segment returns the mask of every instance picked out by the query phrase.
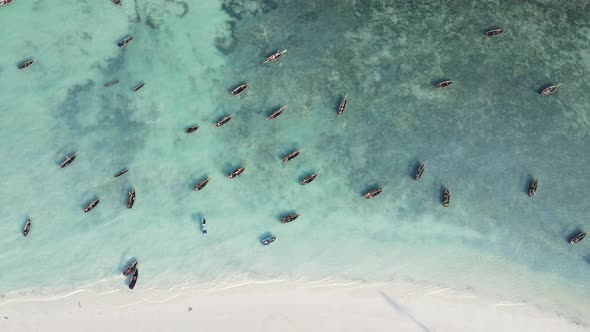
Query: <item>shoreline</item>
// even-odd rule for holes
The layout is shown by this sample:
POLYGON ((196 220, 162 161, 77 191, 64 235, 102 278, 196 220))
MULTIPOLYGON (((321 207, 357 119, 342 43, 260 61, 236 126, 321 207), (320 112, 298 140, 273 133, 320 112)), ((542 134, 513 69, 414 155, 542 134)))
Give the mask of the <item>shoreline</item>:
POLYGON ((379 330, 394 329, 398 331, 521 331, 525 330, 546 331, 585 331, 588 327, 527 302, 492 299, 468 290, 461 291, 416 281, 399 281, 370 283, 361 281, 339 281, 326 279, 315 281, 273 279, 256 281, 209 283, 173 287, 167 290, 147 289, 80 289, 64 294, 48 297, 41 297, 8 295, 0 303, 0 330, 9 331, 54 330, 63 327, 63 320, 69 320, 70 330, 101 331, 111 328, 138 328, 142 330, 159 330, 164 329, 189 330, 196 324, 209 330, 230 331, 255 324, 258 331, 268 331, 280 328, 284 331, 318 330, 329 331, 353 331, 369 327, 379 330), (158 320, 150 316, 158 311, 158 320))

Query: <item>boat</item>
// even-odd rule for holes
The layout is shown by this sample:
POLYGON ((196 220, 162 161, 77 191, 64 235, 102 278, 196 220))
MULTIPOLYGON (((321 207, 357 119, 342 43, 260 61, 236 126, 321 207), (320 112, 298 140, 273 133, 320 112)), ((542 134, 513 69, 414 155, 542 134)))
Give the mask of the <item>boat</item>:
POLYGON ((265 238, 261 241, 264 246, 267 246, 276 241, 276 237, 274 236, 270 236, 266 238, 265 238))
POLYGON ((138 269, 136 269, 130 280, 129 287, 129 289, 134 289, 135 286, 138 278, 138 269))
POLYGON ((451 195, 451 193, 449 189, 447 188, 445 188, 443 195, 443 205, 444 207, 448 207, 450 203, 451 195))
POLYGON ((584 239, 587 233, 585 232, 580 232, 572 237, 569 241, 570 245, 574 245, 578 243, 579 242, 584 239))
POLYGON ((297 150, 290 153, 282 158, 283 163, 284 162, 288 162, 294 159, 299 156, 303 149, 299 150, 297 150))
POLYGON ((66 159, 60 164, 60 168, 64 168, 70 165, 76 158, 79 151, 75 153, 71 156, 67 156, 66 154, 66 159))
POLYGON ((122 5, 122 1, 120 0, 112 0, 115 5, 120 6, 122 5))
POLYGON ((207 228, 205 216, 204 218, 203 216, 201 226, 202 234, 205 235, 207 234, 207 228))
POLYGON ((128 209, 131 209, 133 207, 135 200, 136 196, 136 192, 134 187, 131 192, 128 193, 128 206, 127 204, 128 209))
POLYGON ((103 84, 104 87, 109 87, 114 85, 120 82, 118 81, 120 80, 112 80, 114 81, 110 81, 103 84))
POLYGON ((138 262, 139 261, 135 260, 133 262, 129 264, 123 273, 124 276, 127 276, 131 274, 136 270, 138 262))
POLYGON ((118 47, 124 47, 126 46, 133 41, 134 37, 133 37, 130 36, 125 38, 119 42, 117 43, 118 47))
POLYGON ((487 37, 491 37, 496 36, 504 32, 504 30, 499 28, 495 29, 492 29, 485 32, 485 36, 487 37))
POLYGON ((281 218, 281 223, 283 223, 283 224, 291 222, 298 218, 301 215, 297 214, 292 214, 281 218))
POLYGON ((451 86, 454 82, 455 81, 449 80, 445 80, 436 84, 436 88, 445 88, 451 86))
POLYGON ((347 105, 347 96, 345 96, 342 100, 340 104, 339 105, 337 114, 340 116, 343 115, 344 112, 347 105))
POLYGON ((316 179, 316 177, 321 173, 319 172, 308 176, 301 180, 300 184, 302 185, 306 185, 310 183, 316 179))
POLYGON ((272 114, 266 119, 271 120, 276 119, 278 117, 283 113, 283 111, 287 109, 287 105, 284 106, 272 112, 272 114))
POLYGON ((25 224, 23 231, 23 235, 26 237, 29 234, 31 226, 31 219, 28 219, 26 223, 25 224))
POLYGON ((239 167, 228 175, 228 178, 232 179, 242 174, 245 169, 244 167, 239 167))
POLYGON ((120 171, 115 174, 114 177, 118 177, 122 175, 123 175, 128 172, 128 169, 124 169, 120 171))
POLYGON ((383 191, 382 188, 376 188, 369 191, 365 194, 364 195, 365 198, 369 199, 374 197, 378 195, 383 191))
POLYGON ((287 52, 287 49, 284 50, 275 52, 275 53, 267 57, 264 63, 277 61, 283 54, 287 52))
POLYGON ((425 169, 425 163, 421 163, 416 172, 414 177, 415 181, 419 181, 422 176, 425 169))
POLYGON ((538 186, 538 179, 534 179, 531 183, 529 187, 528 194, 528 196, 532 197, 535 196, 538 186))
POLYGON ((5 5, 11 4, 14 0, 0 0, 0 6, 5 5))
POLYGON ((98 199, 93 200, 84 210, 85 213, 89 212, 95 208, 99 203, 100 202, 100 198, 96 198, 98 199))
POLYGON ((230 92, 234 96, 239 94, 246 90, 248 87, 248 85, 246 84, 242 84, 237 87, 230 92))
POLYGON ((199 126, 193 126, 188 128, 186 128, 185 131, 187 134, 193 133, 199 129, 199 126))
POLYGON ((551 85, 541 90, 540 95, 543 96, 547 96, 555 92, 561 84, 560 82, 559 84, 553 85, 551 85))
POLYGON ((27 60, 18 65, 18 69, 25 69, 33 65, 35 61, 34 59, 31 59, 27 60))
POLYGON ((207 178, 201 181, 197 184, 195 186, 193 190, 195 191, 199 191, 205 187, 209 182, 211 178, 212 177, 207 177, 207 178))
POLYGON ((220 127, 224 125, 230 121, 232 119, 233 115, 233 114, 231 115, 227 115, 222 118, 223 119, 218 120, 215 124, 216 127, 220 127))
POLYGON ((133 92, 136 92, 142 88, 145 84, 143 81, 142 83, 141 83, 133 89, 133 92))

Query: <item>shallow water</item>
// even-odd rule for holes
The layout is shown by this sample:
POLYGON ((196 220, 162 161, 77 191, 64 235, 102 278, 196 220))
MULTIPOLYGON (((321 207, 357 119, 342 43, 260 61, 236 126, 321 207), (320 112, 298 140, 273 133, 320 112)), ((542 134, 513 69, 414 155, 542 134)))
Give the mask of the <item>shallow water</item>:
POLYGON ((165 288, 202 281, 276 277, 354 279, 374 281, 408 278, 499 293, 576 313, 588 313, 590 242, 571 247, 565 242, 574 231, 587 229, 590 204, 584 194, 588 185, 589 139, 590 6, 587 2, 431 1, 283 1, 225 1, 194 5, 182 2, 126 1, 121 9, 106 1, 86 2, 64 1, 59 6, 21 1, 0 9, 0 19, 9 27, 0 37, 0 111, 3 185, 0 189, 0 271, 0 292, 27 291, 50 293, 55 288, 72 289, 103 281, 124 287, 118 273, 131 257, 139 257, 142 277, 137 287, 165 288), (564 83, 554 95, 540 98, 537 90, 549 83, 564 83), (481 32, 499 25, 507 30, 503 35, 487 40, 481 32), (444 185, 452 190, 451 208, 444 209, 440 202, 444 185), (380 196, 366 201, 361 194, 376 185, 385 188, 380 196), (66 153, 81 152, 70 168, 58 168, 66 153), (261 64, 276 49, 289 49, 277 63, 261 64), (241 96, 233 97, 227 91, 243 81, 251 85, 241 96), (531 179, 539 178, 539 193, 532 199, 525 194, 531 179), (138 192, 134 209, 126 209, 127 191, 134 186, 138 192), (294 223, 283 225, 277 221, 287 212, 302 213, 294 223), (426 162, 426 171, 418 184, 411 178, 419 162, 426 162), (301 156, 285 165, 280 159, 285 153, 302 148, 301 156), (314 172, 322 172, 315 182, 302 188, 297 181, 314 172), (449 78, 457 82, 447 90, 436 90, 432 83, 449 78), (202 192, 192 192, 193 185, 209 174, 211 182, 202 192), (261 246, 259 240, 269 233, 279 237, 270 249, 261 246), (31 56, 38 60, 30 69, 19 71, 15 65, 31 56), (343 117, 335 115, 339 101, 347 94, 349 104, 343 117), (101 196, 101 205, 86 215, 82 211, 88 202, 101 196), (225 114, 236 114, 226 126, 217 129, 213 123, 225 114), (265 119, 278 106, 290 106, 278 120, 265 119), (230 181, 225 175, 238 166, 246 166, 244 174, 230 181), (30 235, 24 239, 20 232, 27 218, 34 219, 30 235), (202 216, 207 216, 209 234, 203 238, 198 227, 202 216), (129 34, 136 39, 123 50, 115 43, 129 34), (196 134, 186 135, 185 127, 201 125, 196 134), (131 169, 125 176, 112 178, 122 167, 131 169), (115 78, 121 82, 107 89, 101 85, 115 78), (140 81, 147 84, 138 93, 130 92, 140 81))

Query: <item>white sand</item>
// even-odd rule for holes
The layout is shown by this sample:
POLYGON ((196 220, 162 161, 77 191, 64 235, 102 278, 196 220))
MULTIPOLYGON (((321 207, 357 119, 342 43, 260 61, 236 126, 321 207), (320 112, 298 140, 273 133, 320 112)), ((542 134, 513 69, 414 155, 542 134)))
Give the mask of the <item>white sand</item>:
POLYGON ((473 294, 407 283, 368 285, 354 282, 337 284, 269 281, 228 287, 220 286, 209 288, 189 288, 164 291, 142 290, 140 284, 134 292, 126 289, 103 292, 80 291, 59 297, 42 299, 28 298, 3 299, 0 303, 0 331, 179 331, 279 331, 283 332, 322 331, 407 331, 426 332, 497 331, 575 332, 588 330, 551 313, 545 313, 525 303, 507 303, 488 301, 473 294))

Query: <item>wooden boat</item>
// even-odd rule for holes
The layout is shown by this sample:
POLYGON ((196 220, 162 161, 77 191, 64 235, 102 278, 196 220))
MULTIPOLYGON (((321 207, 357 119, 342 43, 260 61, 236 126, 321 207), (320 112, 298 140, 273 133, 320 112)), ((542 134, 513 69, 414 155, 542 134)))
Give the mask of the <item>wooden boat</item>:
POLYGON ((128 206, 127 204, 128 209, 131 209, 133 207, 135 200, 136 196, 136 192, 134 187, 131 192, 128 193, 128 206))
POLYGON ((139 90, 143 87, 144 87, 145 83, 143 82, 141 83, 133 89, 133 92, 137 92, 139 90))
POLYGON ((122 5, 122 1, 120 0, 112 0, 115 5, 120 6, 122 5))
POLYGON ((541 90, 540 95, 543 96, 547 96, 555 92, 561 84, 560 82, 559 84, 553 85, 551 85, 541 90))
POLYGON ((216 127, 220 127, 224 125, 230 121, 232 119, 233 115, 233 114, 231 115, 227 115, 222 118, 223 119, 218 120, 215 124, 216 127))
POLYGON ((18 69, 23 70, 21 69, 25 69, 33 65, 35 61, 34 59, 31 59, 27 60, 18 65, 18 69))
POLYGON ((199 126, 193 126, 188 128, 187 129, 186 127, 185 132, 188 134, 196 132, 199 128, 199 126))
POLYGON ((85 213, 89 212, 95 208, 99 203, 100 202, 100 198, 96 198, 98 199, 93 200, 84 210, 85 213))
POLYGON ((425 169, 425 163, 421 163, 419 167, 416 172, 414 177, 415 181, 419 181, 422 176, 425 169))
POLYGON ((276 241, 277 238, 274 236, 270 236, 266 238, 265 238, 261 241, 264 246, 267 246, 271 244, 276 241))
POLYGON ((380 188, 376 188, 371 190, 365 194, 364 195, 365 198, 369 199, 374 197, 380 194, 383 190, 380 188))
POLYGON ((239 94, 246 90, 248 87, 248 85, 246 84, 242 84, 237 87, 230 92, 234 96, 239 94))
POLYGON ((283 224, 291 222, 298 218, 301 215, 297 214, 290 214, 292 215, 288 215, 281 218, 281 223, 283 223, 283 224))
POLYGON ((25 224, 23 231, 23 236, 25 237, 29 234, 31 226, 31 218, 30 220, 29 218, 25 224))
POLYGON ((492 29, 485 32, 485 36, 487 37, 491 37, 496 36, 504 32, 504 30, 499 28, 495 29, 492 29))
POLYGON ((528 194, 528 196, 532 197, 535 196, 538 186, 538 179, 534 179, 531 183, 529 187, 528 194))
POLYGON ((301 180, 300 184, 302 185, 306 185, 310 183, 316 179, 316 177, 321 173, 319 172, 308 176, 301 180))
POLYGON ((204 218, 203 216, 201 226, 202 234, 205 235, 207 234, 207 228, 205 216, 204 218))
POLYGON ((114 85, 120 82, 118 81, 120 80, 112 80, 114 81, 110 81, 103 84, 104 87, 109 87, 114 85))
POLYGON ((5 5, 11 4, 14 0, 0 0, 0 6, 5 5))
POLYGON ((131 274, 136 270, 138 262, 139 261, 135 260, 133 262, 129 264, 123 273, 124 276, 127 276, 131 274))
POLYGON ((280 116, 283 112, 283 111, 287 109, 287 105, 283 106, 278 109, 272 112, 272 113, 267 119, 267 120, 271 120, 275 119, 280 116))
POLYGON ((449 80, 445 80, 436 84, 436 88, 445 88, 451 86, 454 82, 455 81, 449 80))
POLYGON ((586 232, 582 232, 573 236, 569 241, 570 245, 574 245, 578 243, 585 238, 585 237, 587 233, 586 232))
POLYGON ((136 269, 130 280, 129 287, 129 289, 134 289, 135 286, 138 278, 138 269, 136 269))
POLYGON ((239 167, 228 175, 228 178, 232 179, 238 176, 244 172, 245 170, 245 168, 243 167, 239 167))
POLYGON ((133 41, 134 37, 129 36, 120 41, 117 45, 122 48, 126 46, 133 41))
POLYGON ((283 163, 284 162, 288 162, 294 159, 299 156, 303 149, 299 150, 297 150, 290 153, 282 158, 283 163))
POLYGON ((118 177, 122 175, 123 175, 128 172, 128 169, 124 169, 120 171, 115 174, 114 177, 118 177))
POLYGON ((450 203, 451 195, 451 193, 449 189, 447 188, 445 188, 443 195, 443 205, 444 207, 448 207, 450 203))
POLYGON ((347 105, 347 96, 345 96, 342 100, 340 104, 339 105, 337 113, 339 116, 343 115, 344 112, 347 105))
POLYGON ((60 168, 64 168, 70 165, 76 158, 79 152, 79 151, 77 152, 71 156, 67 156, 66 154, 66 159, 60 164, 60 168))
POLYGON ((287 52, 287 49, 281 51, 279 51, 267 57, 264 63, 277 61, 283 54, 287 52))
POLYGON ((207 177, 207 178, 201 181, 197 184, 195 186, 193 190, 195 191, 199 191, 205 187, 209 182, 211 178, 212 177, 207 177))

